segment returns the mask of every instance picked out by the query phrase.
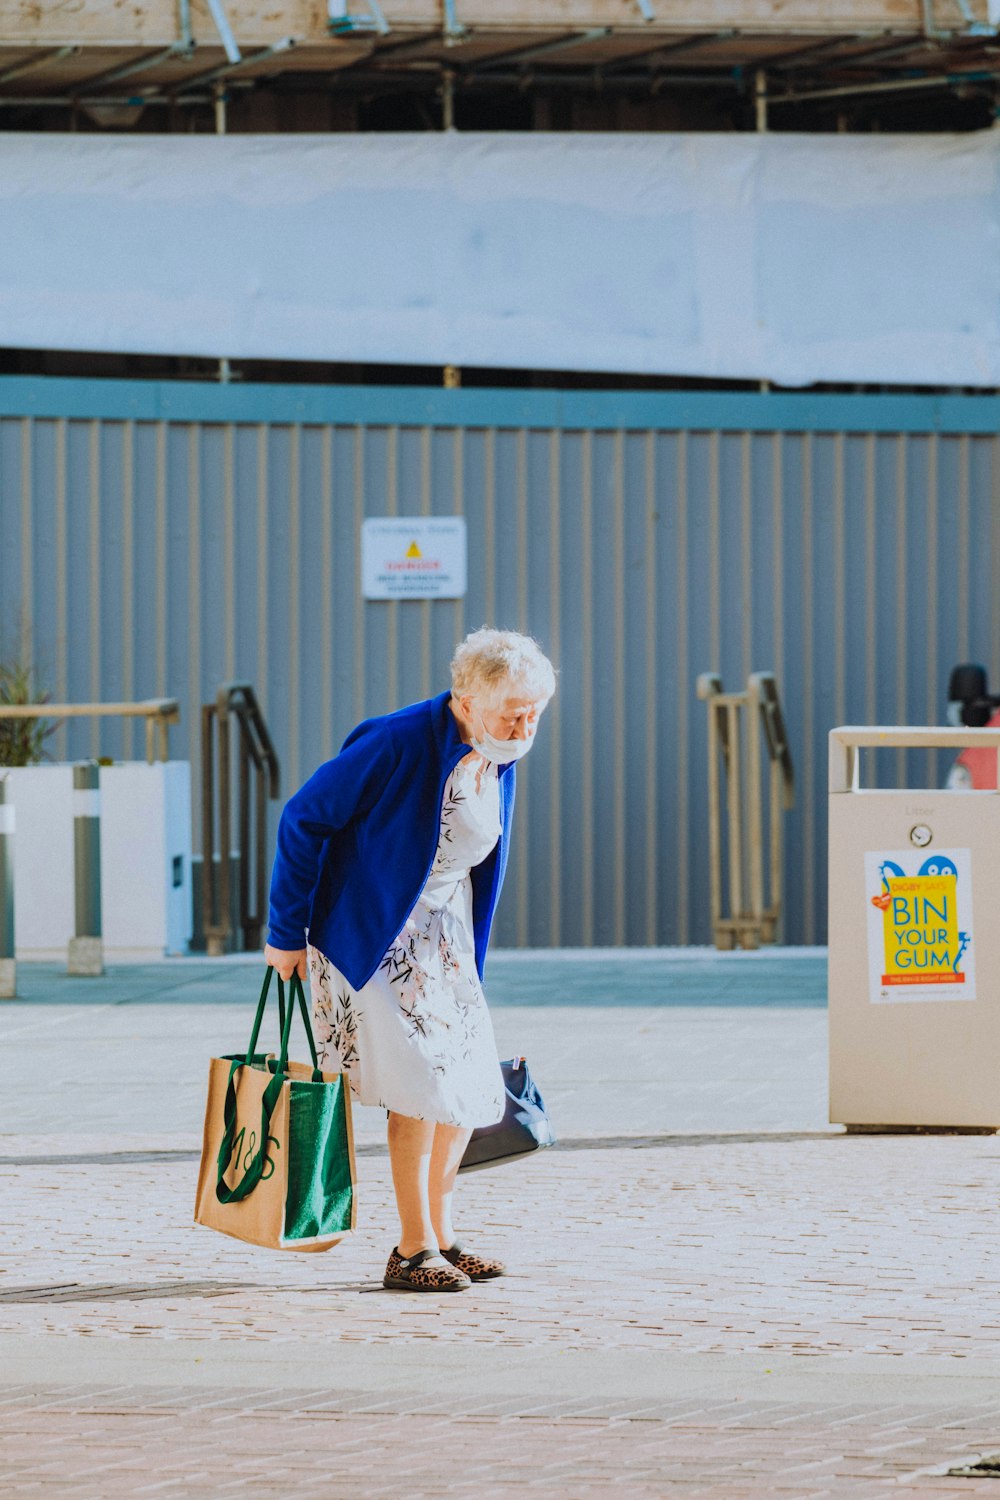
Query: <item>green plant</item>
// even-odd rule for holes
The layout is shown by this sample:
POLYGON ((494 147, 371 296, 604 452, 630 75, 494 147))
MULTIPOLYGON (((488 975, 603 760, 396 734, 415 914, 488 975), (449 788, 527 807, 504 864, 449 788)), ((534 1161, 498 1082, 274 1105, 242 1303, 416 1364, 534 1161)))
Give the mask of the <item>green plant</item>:
MULTIPOLYGON (((58 723, 42 718, 5 718, 0 715, 0 765, 15 767, 37 765, 45 758, 44 742, 58 727, 58 723)), ((40 705, 50 701, 51 694, 37 692, 33 670, 22 663, 0 663, 0 708, 5 706, 40 705)))

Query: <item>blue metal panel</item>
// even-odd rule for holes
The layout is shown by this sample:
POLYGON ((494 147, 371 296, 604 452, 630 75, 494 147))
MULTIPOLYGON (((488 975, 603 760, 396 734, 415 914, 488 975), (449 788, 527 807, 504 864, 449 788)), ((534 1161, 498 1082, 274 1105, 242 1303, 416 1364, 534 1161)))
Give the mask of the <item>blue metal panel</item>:
MULTIPOLYGON (((558 726, 549 714, 534 754, 519 768, 519 795, 529 815, 520 822, 524 865, 531 873, 528 886, 519 880, 517 890, 518 940, 531 946, 545 946, 558 941, 554 931, 559 901, 527 901, 529 887, 552 891, 558 884, 560 873, 552 837, 552 806, 558 795, 558 726)), ((530 432, 526 439, 524 515, 525 526, 523 567, 527 605, 526 627, 533 636, 553 646, 557 625, 553 615, 558 605, 551 586, 554 568, 558 568, 558 537, 553 535, 551 445, 548 433, 530 432)), ((482 566, 481 560, 471 559, 473 567, 482 566)))
POLYGON ((613 569, 615 554, 614 528, 617 519, 614 508, 613 439, 609 434, 597 433, 592 442, 592 523, 590 637, 589 665, 592 699, 587 729, 592 744, 594 793, 592 805, 594 833, 593 894, 591 905, 592 941, 602 947, 616 943, 613 899, 608 874, 613 871, 615 835, 614 793, 617 788, 617 775, 624 771, 615 764, 615 685, 620 663, 616 662, 615 641, 616 629, 613 569))
MULTIPOLYGON (((684 435, 656 435, 654 439, 653 586, 656 603, 653 635, 655 712, 652 737, 656 766, 652 835, 657 845, 655 924, 656 940, 667 945, 689 941, 687 918, 690 883, 687 858, 692 827, 687 767, 694 735, 700 735, 704 754, 704 711, 693 695, 696 672, 711 669, 707 658, 691 656, 688 631, 689 525, 682 467, 687 440, 684 435)), ((692 764, 694 776, 702 780, 703 760, 692 764)), ((703 824, 694 833, 699 844, 706 842, 703 824)))
MULTIPOLYGON (((102 424, 98 431, 98 479, 92 499, 93 519, 89 541, 92 552, 91 636, 90 641, 92 680, 102 696, 120 702, 124 696, 122 666, 124 627, 121 606, 121 580, 123 575, 121 514, 124 470, 123 457, 124 426, 102 424)), ((108 754, 119 756, 124 752, 121 720, 114 720, 101 731, 97 725, 92 726, 94 738, 108 754)))
POLYGON ((788 718, 789 742, 796 770, 797 789, 795 806, 787 818, 787 838, 793 874, 786 887, 784 927, 786 935, 803 942, 813 941, 811 915, 804 896, 802 851, 808 822, 814 816, 813 761, 811 757, 809 699, 812 683, 804 607, 804 573, 809 566, 810 514, 811 495, 806 483, 811 455, 810 438, 795 435, 783 443, 781 487, 783 501, 778 554, 777 583, 782 595, 783 641, 782 666, 779 687, 784 703, 794 707, 788 718))
MULTIPOLYGON (((726 683, 726 665, 721 656, 721 586, 716 515, 717 496, 713 478, 714 449, 720 434, 686 434, 686 483, 678 479, 678 503, 685 515, 687 532, 686 567, 683 582, 683 605, 688 646, 688 662, 694 676, 703 670, 720 671, 726 683)), ((706 812, 701 795, 683 796, 683 792, 698 785, 707 774, 705 713, 701 703, 690 703, 690 675, 688 684, 678 683, 678 694, 688 700, 688 734, 689 758, 687 788, 682 788, 682 814, 686 823, 684 834, 687 859, 680 877, 686 879, 692 892, 709 890, 709 859, 706 812)), ((704 914, 697 899, 692 904, 687 941, 705 941, 704 914)), ((728 675, 728 685, 735 688, 732 669, 728 675)), ((727 664, 738 672, 737 663, 727 664)))
POLYGON ((656 814, 658 783, 653 719, 656 689, 651 692, 654 640, 649 637, 652 614, 651 520, 655 499, 652 483, 652 438, 649 434, 629 433, 624 437, 621 482, 622 506, 622 569, 621 586, 624 597, 621 656, 624 664, 616 670, 617 696, 613 703, 624 753, 624 785, 621 806, 625 844, 625 865, 623 877, 624 939, 628 944, 643 944, 655 940, 655 924, 648 919, 669 853, 657 841, 656 814), (651 875, 655 885, 652 894, 647 890, 651 875))
POLYGON ((197 533, 194 544, 200 600, 197 619, 191 618, 191 628, 196 631, 196 658, 200 661, 203 681, 218 683, 226 681, 229 675, 226 657, 226 598, 225 577, 227 564, 224 516, 224 478, 226 429, 217 425, 197 428, 197 487, 196 491, 197 533))
POLYGON ((600 706, 592 703, 589 668, 592 624, 586 569, 589 546, 589 513, 583 513, 586 472, 586 439, 577 432, 562 439, 559 480, 558 544, 560 557, 559 636, 557 698, 551 710, 552 724, 544 729, 557 728, 562 744, 571 747, 563 755, 560 774, 562 818, 558 832, 558 869, 560 886, 561 942, 572 947, 588 942, 587 897, 593 872, 584 868, 582 854, 588 810, 586 792, 587 778, 593 755, 591 719, 600 706))
MULTIPOLYGON (((50 686, 57 680, 58 644, 56 625, 59 585, 56 563, 56 549, 50 544, 56 530, 56 449, 53 440, 54 423, 49 422, 33 422, 30 429, 31 509, 32 540, 24 578, 31 603, 31 634, 34 660, 40 679, 50 686)), ((47 749, 54 748, 50 739, 47 749)))
MULTIPOLYGON (((264 424, 257 430, 258 448, 256 459, 257 507, 258 612, 257 653, 263 680, 270 696, 287 658, 284 643, 287 632, 287 610, 290 562, 285 510, 289 480, 287 464, 287 431, 264 424)), ((282 713, 287 714, 288 704, 276 697, 267 710, 272 720, 279 720, 282 713)))
POLYGON ((24 562, 21 545, 22 422, 16 420, 0 420, 0 611, 0 650, 5 660, 22 650, 21 627, 24 602, 24 562))
MULTIPOLYGON (((932 458, 936 462, 937 448, 932 439, 921 435, 908 440, 905 451, 905 521, 900 552, 903 596, 905 604, 905 699, 908 706, 928 703, 929 691, 939 694, 945 685, 940 672, 929 678, 927 667, 929 637, 927 609, 919 602, 926 599, 927 557, 927 531, 929 518, 933 511, 929 491, 932 458)), ((936 776, 929 752, 910 751, 903 757, 904 773, 910 785, 936 776)))
MULTIPOLYGON (((92 579, 90 563, 92 528, 91 464, 96 460, 97 429, 94 423, 74 421, 67 425, 67 591, 68 597, 66 655, 67 691, 70 700, 88 700, 91 695, 91 639, 92 579)), ((67 725, 66 755, 73 760, 92 753, 91 726, 81 719, 67 725)))
MULTIPOLYGON (((451 515, 463 512, 463 500, 458 481, 463 431, 427 429, 422 441, 426 494, 421 494, 422 504, 431 515, 451 515)), ((415 601, 419 610, 421 639, 424 644, 419 693, 425 697, 440 691, 448 684, 449 665, 456 641, 463 632, 461 604, 449 601, 437 607, 427 601, 415 601)))
POLYGON ((998 483, 1000 475, 996 459, 996 445, 986 441, 977 441, 972 444, 970 475, 968 640, 965 652, 969 659, 989 660, 994 650, 993 622, 998 581, 993 565, 974 565, 972 561, 982 556, 995 557, 995 542, 1000 524, 998 483))
MULTIPOLYGON (((142 699, 160 696, 160 687, 157 678, 157 614, 159 562, 157 544, 157 509, 156 502, 158 478, 157 446, 160 435, 155 424, 136 424, 135 434, 133 517, 133 544, 131 561, 133 604, 132 618, 135 676, 129 695, 142 699)), ((137 737, 129 753, 143 753, 137 737)))
POLYGON ((250 422, 478 427, 730 431, 997 433, 1000 429, 1000 398, 987 396, 854 395, 684 392, 578 392, 478 389, 447 390, 421 387, 337 387, 108 380, 74 380, 69 378, 0 376, 0 414, 184 422, 250 422))
MULTIPOLYGON (((966 656, 1000 669, 998 402, 992 399, 253 388, 2 379, 0 391, 0 646, 15 655, 22 621, 46 686, 74 700, 172 694, 185 714, 174 754, 197 744, 199 705, 230 675, 256 682, 281 753, 286 794, 334 751, 357 719, 440 689, 456 638, 487 620, 530 630, 554 653, 560 688, 522 777, 518 838, 496 932, 501 943, 705 942, 709 937, 704 708, 693 693, 697 673, 717 669, 734 689, 751 669, 778 673, 798 772, 798 803, 787 824, 785 937, 794 942, 822 938, 825 920, 825 735, 834 722, 939 720, 949 666, 966 656), (362 515, 464 513, 469 530, 470 586, 465 601, 381 603, 359 598, 359 540, 362 515)), ((56 737, 59 754, 142 752, 138 735, 75 721, 56 737)), ((881 780, 943 775, 915 753, 878 766, 881 780)))
POLYGON ((331 432, 331 467, 332 487, 329 503, 332 514, 331 533, 330 585, 334 601, 340 601, 333 629, 331 727, 323 745, 323 758, 327 757, 339 747, 351 727, 361 716, 355 695, 357 643, 355 624, 359 606, 356 602, 360 537, 355 518, 356 476, 355 472, 356 438, 352 428, 334 428, 331 432))

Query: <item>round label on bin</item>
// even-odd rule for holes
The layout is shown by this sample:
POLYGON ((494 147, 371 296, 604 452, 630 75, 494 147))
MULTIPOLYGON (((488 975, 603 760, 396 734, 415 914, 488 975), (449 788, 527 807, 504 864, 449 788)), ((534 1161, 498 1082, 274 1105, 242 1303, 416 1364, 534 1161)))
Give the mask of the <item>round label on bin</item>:
POLYGON ((931 843, 933 835, 931 830, 926 824, 918 824, 911 829, 910 834, 910 839, 916 848, 922 848, 926 847, 931 843))

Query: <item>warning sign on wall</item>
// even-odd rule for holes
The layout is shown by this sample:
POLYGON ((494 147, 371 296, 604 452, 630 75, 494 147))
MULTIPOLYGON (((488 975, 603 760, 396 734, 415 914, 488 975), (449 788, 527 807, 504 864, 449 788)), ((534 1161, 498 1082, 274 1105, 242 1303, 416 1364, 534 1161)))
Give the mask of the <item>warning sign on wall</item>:
POLYGON ((463 516, 445 517, 369 518, 363 522, 361 544, 362 596, 368 599, 434 598, 459 598, 466 594, 467 566, 466 522, 463 516))
POLYGON ((865 857, 870 993, 872 1003, 976 999, 972 923, 972 882, 971 855, 969 849, 953 849, 925 855, 907 851, 868 852, 865 857))

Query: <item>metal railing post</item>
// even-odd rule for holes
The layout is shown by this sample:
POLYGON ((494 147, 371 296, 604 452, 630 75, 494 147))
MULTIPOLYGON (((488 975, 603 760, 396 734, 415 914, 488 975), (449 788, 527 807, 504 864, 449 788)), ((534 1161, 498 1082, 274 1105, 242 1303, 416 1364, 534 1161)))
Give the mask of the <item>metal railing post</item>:
POLYGON ((764 929, 765 900, 764 893, 764 871, 761 742, 762 731, 760 689, 759 681, 751 678, 748 684, 747 701, 747 780, 748 784, 747 809, 748 834, 749 894, 750 914, 757 919, 756 937, 766 941, 764 929))
POLYGON ((722 887, 719 764, 721 749, 719 741, 719 724, 717 708, 713 700, 722 690, 721 679, 713 674, 704 674, 697 679, 697 696, 708 703, 708 792, 710 879, 710 903, 713 934, 717 936, 722 915, 722 887))
POLYGON ((16 998, 16 968, 14 922, 14 833, 15 811, 13 804, 7 800, 7 778, 0 774, 0 999, 16 998))
POLYGON ((217 763, 219 820, 218 919, 216 931, 211 940, 207 939, 207 952, 214 957, 224 953, 232 929, 231 892, 231 853, 232 831, 231 798, 231 764, 229 706, 221 689, 217 701, 217 763))
MULTIPOLYGON (((754 908, 760 913, 762 942, 776 941, 782 902, 783 835, 782 812, 794 806, 794 776, 776 681, 771 673, 758 673, 751 676, 748 683, 748 692, 756 710, 755 717, 766 741, 769 758, 769 876, 766 902, 763 895, 763 852, 760 867, 761 898, 754 908)), ((763 818, 761 818, 761 835, 763 839, 763 818)))
POLYGON ((720 677, 705 673, 697 679, 697 693, 708 708, 708 778, 711 909, 714 940, 718 948, 753 948, 776 939, 782 899, 782 834, 781 813, 794 805, 794 777, 777 687, 772 673, 752 674, 744 693, 723 693, 720 677), (764 737, 769 759, 769 859, 765 858, 764 775, 760 736, 764 737), (721 784, 724 769, 726 803, 725 824, 729 844, 725 883, 723 877, 721 784), (765 895, 765 868, 770 882, 765 895))
MULTIPOLYGON (((729 885, 731 918, 737 924, 734 928, 734 941, 742 936, 740 925, 745 915, 743 890, 742 769, 742 739, 741 704, 730 699, 725 706, 729 752, 727 771, 727 819, 729 850, 729 885)), ((756 946, 756 943, 745 942, 743 946, 756 946)))
POLYGON ((267 922, 268 892, 267 829, 267 787, 262 769, 258 769, 256 782, 255 835, 256 842, 255 863, 255 887, 254 936, 247 942, 253 946, 260 945, 262 930, 267 922))
POLYGON ((280 777, 277 756, 252 685, 246 681, 220 684, 214 702, 204 705, 202 723, 203 825, 203 907, 205 940, 208 953, 215 956, 225 953, 235 933, 248 951, 259 943, 266 902, 268 868, 266 802, 278 797, 280 777), (241 865, 234 885, 231 862, 234 852, 241 865), (237 799, 235 839, 238 847, 233 850, 233 796, 237 799), (234 782, 232 757, 239 759, 234 782), (214 858, 218 839, 218 868, 214 858))
POLYGON ((216 709, 210 702, 202 707, 201 733, 202 819, 202 886, 201 893, 202 927, 207 953, 213 953, 216 939, 215 895, 216 885, 214 860, 215 850, 215 812, 214 789, 215 785, 214 766, 215 742, 214 728, 216 709))
POLYGON ((247 951, 256 945, 256 938, 253 934, 253 915, 250 905, 250 873, 252 856, 250 842, 250 776, 251 758, 245 733, 240 732, 238 747, 238 787, 237 812, 239 868, 238 874, 239 916, 244 947, 247 951))
POLYGON ((99 766, 95 761, 74 765, 73 779, 75 935, 69 942, 68 973, 80 976, 97 977, 104 973, 101 909, 100 814, 99 766))

